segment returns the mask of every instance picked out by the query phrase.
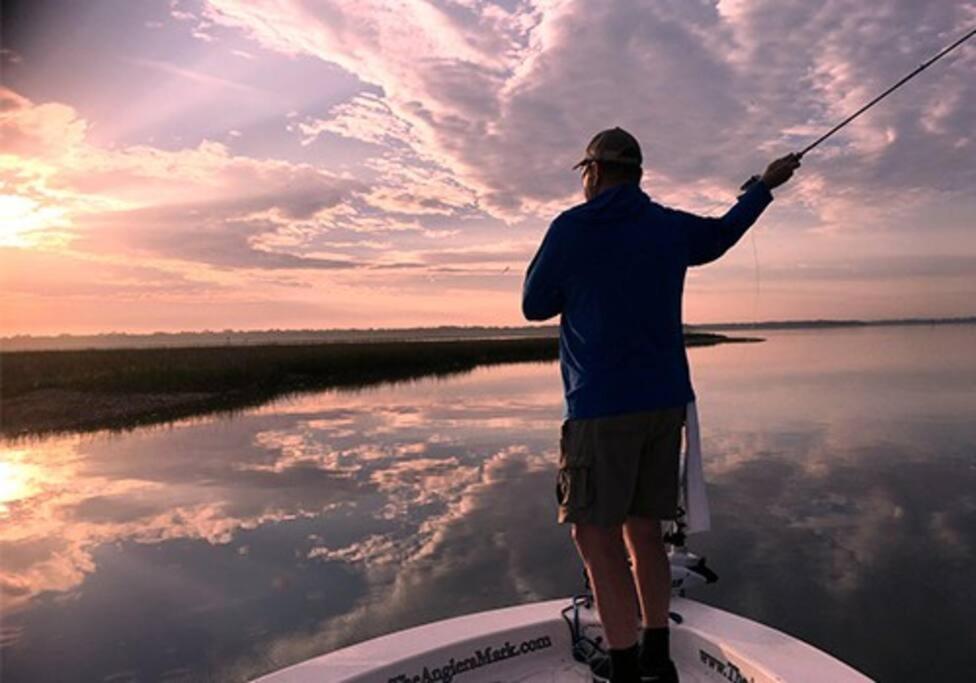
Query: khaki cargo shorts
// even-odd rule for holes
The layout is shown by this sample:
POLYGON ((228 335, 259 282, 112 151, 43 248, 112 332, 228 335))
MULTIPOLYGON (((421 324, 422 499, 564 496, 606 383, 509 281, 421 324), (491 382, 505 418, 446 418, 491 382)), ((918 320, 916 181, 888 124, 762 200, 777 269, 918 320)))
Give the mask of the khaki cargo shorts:
POLYGON ((679 464, 686 410, 686 405, 678 407, 595 418, 566 420, 562 423, 556 490, 559 523, 590 523, 606 526, 621 525, 629 515, 668 520, 677 517, 679 464))

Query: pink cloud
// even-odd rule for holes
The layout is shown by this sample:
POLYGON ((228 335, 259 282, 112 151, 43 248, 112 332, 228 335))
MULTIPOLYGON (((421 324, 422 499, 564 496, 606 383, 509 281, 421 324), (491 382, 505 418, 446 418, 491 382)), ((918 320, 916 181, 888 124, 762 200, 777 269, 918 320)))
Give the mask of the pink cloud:
MULTIPOLYGON (((15 191, 16 230, 6 242, 142 262, 193 282, 218 282, 234 292, 235 309, 214 300, 215 312, 263 305, 277 293, 294 320, 313 310, 328 324, 518 323, 518 279, 550 218, 582 199, 578 177, 568 169, 595 130, 619 124, 637 133, 645 148, 645 189, 655 200, 702 213, 718 214, 733 201, 738 184, 775 155, 799 147, 950 39, 974 14, 965 3, 891 3, 880 10, 832 0, 814 5, 796 2, 643 3, 521 2, 507 7, 485 2, 344 2, 210 0, 198 14, 177 2, 170 10, 220 36, 229 59, 259 63, 270 51, 337 64, 370 85, 339 104, 286 115, 296 148, 315 163, 248 157, 239 152, 261 136, 220 134, 227 144, 207 141, 182 149, 97 145, 92 123, 65 102, 30 102, 10 90, 0 93, 0 131, 5 136, 0 180, 15 191), (287 295, 264 283, 289 282, 287 295), (799 26, 811 40, 790 39, 799 26), (270 271, 295 273, 275 281, 270 271)), ((968 255, 976 246, 961 226, 974 209, 971 122, 976 114, 971 72, 976 49, 970 44, 808 157, 798 180, 783 190, 758 229, 761 258, 812 253, 822 266, 838 256, 841 242, 898 256, 938 255, 949 242, 968 255), (913 238, 919 224, 927 228, 924 242, 913 238)), ((214 76, 219 59, 211 55, 192 66, 141 56, 147 71, 170 77, 166 101, 149 100, 130 118, 93 124, 119 130, 141 129, 185 111, 179 88, 193 88, 194 106, 203 106, 207 88, 266 96, 248 82, 214 76)), ((692 277, 689 317, 736 317, 751 309, 709 294, 707 307, 693 295, 717 283, 748 290, 752 280, 740 270, 718 268, 692 277)), ((753 263, 750 247, 740 247, 728 256, 730 267, 753 263)), ((17 291, 28 292, 34 279, 21 267, 17 291)), ((20 316, 29 308, 26 298, 15 305, 20 316)))

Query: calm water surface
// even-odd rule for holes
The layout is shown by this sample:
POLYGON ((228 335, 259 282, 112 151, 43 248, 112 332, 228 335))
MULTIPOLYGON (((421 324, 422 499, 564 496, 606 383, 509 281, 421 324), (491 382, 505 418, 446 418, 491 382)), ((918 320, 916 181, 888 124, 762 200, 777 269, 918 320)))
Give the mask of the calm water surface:
MULTIPOLYGON (((580 566, 566 528, 555 524, 554 470, 562 401, 556 363, 488 367, 460 376, 347 392, 323 392, 287 399, 231 417, 208 417, 134 431, 3 443, 0 458, 0 672, 6 681, 77 681, 239 680, 382 633, 473 611, 569 595, 580 588, 580 566)), ((768 332, 766 342, 691 349, 715 530, 692 538, 691 547, 707 556, 722 578, 693 597, 778 627, 832 652, 881 681, 976 680, 976 594, 972 573, 976 548, 976 326, 948 326, 768 332)))

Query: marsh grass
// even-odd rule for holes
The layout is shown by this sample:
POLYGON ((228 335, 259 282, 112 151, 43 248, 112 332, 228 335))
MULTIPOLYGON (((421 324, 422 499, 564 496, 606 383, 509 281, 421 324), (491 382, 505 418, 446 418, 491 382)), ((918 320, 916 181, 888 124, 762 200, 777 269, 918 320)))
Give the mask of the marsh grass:
POLYGON ((252 346, 16 352, 0 354, 0 397, 7 399, 40 389, 60 389, 120 393, 220 392, 250 389, 275 390, 300 382, 336 386, 369 384, 386 379, 398 379, 466 369, 482 364, 556 358, 558 352, 556 339, 518 339, 450 342, 408 342, 342 343, 252 346))
MULTIPOLYGON (((245 408, 288 393, 335 387, 362 387, 377 383, 464 372, 481 365, 533 361, 550 361, 559 357, 556 337, 446 341, 400 341, 243 346, 0 352, 0 401, 4 402, 0 429, 6 436, 48 432, 113 428, 164 421, 192 415, 245 408)), ((691 333, 685 337, 689 346, 737 340, 719 334, 691 333)))

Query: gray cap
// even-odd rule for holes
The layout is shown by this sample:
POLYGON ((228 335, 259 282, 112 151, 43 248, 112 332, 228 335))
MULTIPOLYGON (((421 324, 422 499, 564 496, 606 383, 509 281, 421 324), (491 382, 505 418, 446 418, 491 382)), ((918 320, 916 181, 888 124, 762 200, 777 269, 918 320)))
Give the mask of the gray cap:
POLYGON ((585 157, 572 168, 576 169, 592 161, 603 161, 638 166, 642 164, 642 155, 638 141, 629 133, 619 127, 615 127, 600 132, 591 140, 586 149, 585 157))

